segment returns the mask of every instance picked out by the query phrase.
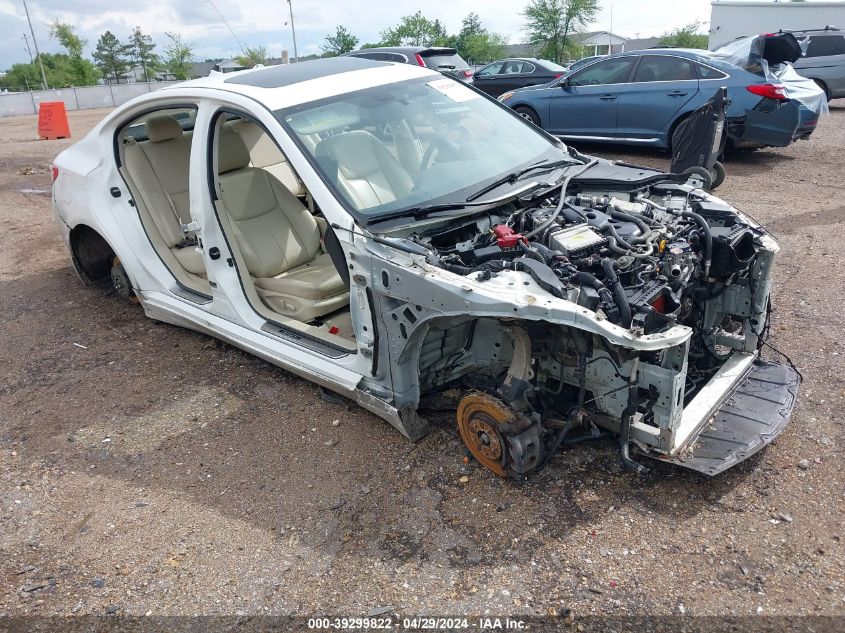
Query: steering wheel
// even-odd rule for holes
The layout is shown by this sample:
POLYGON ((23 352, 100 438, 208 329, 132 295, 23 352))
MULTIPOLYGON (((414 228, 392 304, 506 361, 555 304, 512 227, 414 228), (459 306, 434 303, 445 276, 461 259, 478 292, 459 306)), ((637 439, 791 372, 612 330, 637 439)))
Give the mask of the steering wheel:
POLYGON ((456 143, 444 136, 438 135, 434 141, 428 146, 422 158, 420 166, 420 171, 427 169, 435 151, 445 150, 456 155, 460 152, 460 146, 456 143))

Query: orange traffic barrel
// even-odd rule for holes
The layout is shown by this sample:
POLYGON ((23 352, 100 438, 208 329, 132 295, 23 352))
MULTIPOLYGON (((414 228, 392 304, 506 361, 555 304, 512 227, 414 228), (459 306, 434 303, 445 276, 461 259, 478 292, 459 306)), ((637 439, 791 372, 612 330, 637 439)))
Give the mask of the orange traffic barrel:
POLYGON ((42 102, 39 104, 38 123, 38 134, 40 139, 57 139, 70 137, 69 125, 64 102, 60 101, 56 102, 42 102))

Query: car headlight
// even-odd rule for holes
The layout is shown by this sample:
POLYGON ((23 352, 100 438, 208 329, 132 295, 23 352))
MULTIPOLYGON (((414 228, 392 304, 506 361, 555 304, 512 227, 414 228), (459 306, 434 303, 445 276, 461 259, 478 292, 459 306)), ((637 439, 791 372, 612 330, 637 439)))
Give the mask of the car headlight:
POLYGON ((510 91, 504 93, 498 97, 499 102, 503 102, 509 99, 514 95, 514 91, 510 91))

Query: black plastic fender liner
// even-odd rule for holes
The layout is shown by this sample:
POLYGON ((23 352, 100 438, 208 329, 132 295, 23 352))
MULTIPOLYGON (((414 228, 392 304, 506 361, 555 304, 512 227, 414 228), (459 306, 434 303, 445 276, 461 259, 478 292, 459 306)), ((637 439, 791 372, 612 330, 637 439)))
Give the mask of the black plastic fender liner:
POLYGON ((652 455, 661 461, 669 462, 713 476, 722 472, 752 456, 767 445, 784 430, 789 421, 796 401, 801 380, 797 371, 788 365, 757 359, 746 376, 733 389, 714 413, 709 422, 690 445, 690 449, 671 457, 652 455))

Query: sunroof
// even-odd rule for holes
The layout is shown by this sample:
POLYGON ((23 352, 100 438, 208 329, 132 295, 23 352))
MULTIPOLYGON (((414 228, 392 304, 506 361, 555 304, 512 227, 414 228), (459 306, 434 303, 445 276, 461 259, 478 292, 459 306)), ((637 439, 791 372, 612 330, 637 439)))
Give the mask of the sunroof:
POLYGON ((239 74, 224 80, 224 83, 246 85, 264 88, 277 88, 315 79, 352 71, 390 65, 384 62, 350 56, 332 57, 289 64, 273 66, 247 73, 239 74))

